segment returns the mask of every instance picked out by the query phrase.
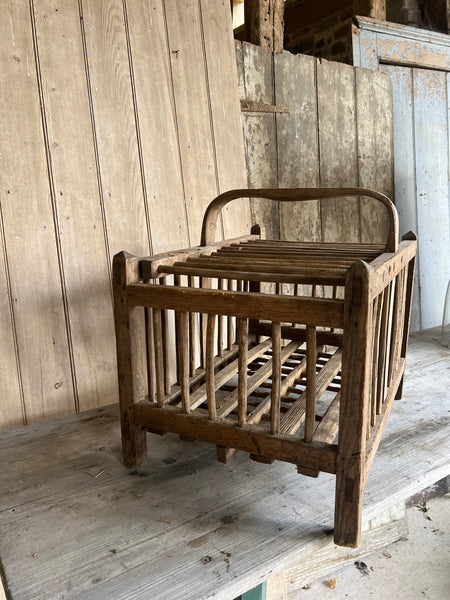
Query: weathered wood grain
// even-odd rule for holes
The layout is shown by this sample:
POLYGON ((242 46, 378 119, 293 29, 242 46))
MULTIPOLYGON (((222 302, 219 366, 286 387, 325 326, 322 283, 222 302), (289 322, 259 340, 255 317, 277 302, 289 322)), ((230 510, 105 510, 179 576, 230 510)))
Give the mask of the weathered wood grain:
POLYGON ((134 105, 137 133, 141 148, 140 164, 143 189, 147 197, 151 232, 151 245, 153 253, 165 252, 178 247, 187 247, 196 243, 196 238, 190 239, 186 217, 185 194, 178 138, 177 112, 174 101, 171 59, 167 36, 165 8, 163 0, 156 0, 150 3, 143 0, 134 0, 125 3, 127 20, 125 26, 129 47, 129 62, 133 85, 134 105), (154 61, 147 58, 154 57, 154 61))
MULTIPOLYGON (((277 168, 276 119, 275 114, 251 113, 243 113, 242 118, 248 179, 248 188, 270 188, 277 187, 277 168)), ((270 103, 274 103, 273 62, 273 56, 271 52, 251 44, 236 42, 236 51, 242 66, 242 78, 240 82, 240 89, 241 99, 245 100, 270 103)), ((277 204, 266 200, 255 199, 251 201, 252 223, 258 223, 266 228, 266 238, 271 239, 279 239, 279 221, 277 204)))
MULTIPOLYGON (((319 163, 316 67, 317 59, 301 54, 295 55, 285 52, 274 57, 275 95, 276 103, 289 106, 289 113, 276 115, 277 137, 277 157, 278 187, 315 187, 319 185, 319 177, 320 167, 319 163)), ((280 204, 280 239, 304 241, 321 241, 320 201, 306 203, 288 204, 280 204)))
MULTIPOLYGON (((172 0, 166 7, 166 15, 170 64, 172 75, 175 106, 186 203, 186 208, 190 239, 194 243, 200 239, 201 226, 204 210, 212 197, 218 192, 217 168, 213 143, 210 101, 206 73, 206 61, 202 36, 201 12, 198 0, 172 0), (186 28, 186 21, 191 25, 186 28)), ((217 239, 223 239, 223 230, 220 226, 217 239)))
MULTIPOLYGON (((317 65, 318 106, 320 163, 320 186, 353 186, 358 184, 358 170, 356 137, 356 105, 353 67, 334 62, 322 61, 317 65)), ((359 200, 349 198, 344 201, 340 200, 329 201, 321 206, 322 230, 322 240, 328 242, 337 241, 356 242, 360 241, 360 209, 359 200)))
MULTIPOLYGON (((373 72, 366 69, 355 68, 355 87, 357 122, 358 167, 359 182, 360 186, 378 190, 392 199, 394 191, 393 172, 393 139, 390 133, 393 128, 393 108, 391 83, 388 77, 377 71, 373 72)), ((362 242, 383 243, 387 237, 388 225, 388 220, 386 212, 381 206, 375 204, 369 199, 361 199, 361 220, 360 225, 362 242)))
MULTIPOLYGON (((236 87, 237 75, 231 14, 229 3, 225 0, 201 0, 200 4, 204 45, 206 74, 207 80, 215 158, 219 192, 229 190, 247 186, 247 177, 239 98, 237 93, 231 93, 236 87)), ((222 213, 224 235, 225 239, 250 233, 251 222, 250 207, 248 201, 230 204, 222 213)))
POLYGON ((141 150, 137 135, 127 43, 122 0, 107 0, 101 1, 83 0, 81 3, 86 65, 93 116, 93 132, 95 136, 98 166, 108 240, 109 257, 124 249, 138 257, 149 253, 149 231, 147 197, 144 197, 141 178, 139 150, 141 150))
POLYGON ((28 5, 18 2, 6 2, 1 5, 1 31, 4 42, 1 47, 0 124, 2 134, 1 169, 2 185, 0 205, 2 264, 2 286, 1 315, 2 328, 1 359, 2 405, 0 421, 4 427, 75 412, 78 400, 73 388, 72 371, 64 298, 64 277, 58 261, 61 235, 55 236, 52 207, 57 200, 47 175, 48 164, 45 145, 52 132, 42 127, 40 103, 48 101, 48 96, 39 95, 40 71, 36 71, 33 32, 28 5))
MULTIPOLYGON (((96 406, 105 401, 104 391, 110 399, 117 399, 116 371, 113 341, 114 337, 110 280, 110 267, 106 236, 102 198, 99 189, 97 162, 93 137, 90 101, 86 85, 85 68, 78 1, 72 0, 55 9, 53 2, 41 0, 34 3, 33 17, 36 23, 37 45, 39 56, 45 126, 48 132, 47 151, 51 164, 50 175, 55 196, 54 217, 61 250, 61 267, 67 292, 68 320, 70 327, 70 339, 73 349, 74 369, 80 409, 84 410, 96 406), (106 341, 99 345, 101 339, 106 341)), ((50 293, 61 293, 53 285, 50 293)))

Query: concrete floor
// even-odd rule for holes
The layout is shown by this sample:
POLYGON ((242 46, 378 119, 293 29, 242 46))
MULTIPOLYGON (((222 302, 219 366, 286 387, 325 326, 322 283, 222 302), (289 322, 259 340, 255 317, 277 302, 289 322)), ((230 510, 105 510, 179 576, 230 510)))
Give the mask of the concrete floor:
POLYGON ((409 533, 407 539, 399 541, 359 560, 366 565, 366 569, 361 565, 362 571, 352 564, 312 583, 310 589, 301 590, 294 595, 289 594, 289 600, 325 600, 330 599, 369 600, 450 600, 450 493, 445 495, 426 501, 427 513, 414 506, 407 510, 409 533), (335 584, 334 590, 329 586, 335 584))

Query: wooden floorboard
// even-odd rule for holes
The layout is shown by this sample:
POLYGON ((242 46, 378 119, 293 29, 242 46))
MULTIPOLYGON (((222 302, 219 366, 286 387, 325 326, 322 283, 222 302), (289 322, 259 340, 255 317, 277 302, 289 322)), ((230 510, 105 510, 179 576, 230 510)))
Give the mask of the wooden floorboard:
MULTIPOLYGON (((130 470, 122 467, 117 406, 113 406, 6 432, 0 435, 1 472, 0 477, 0 560, 6 580, 6 596, 15 600, 43 599, 118 600, 135 598, 232 599, 276 573, 313 558, 329 538, 331 554, 334 501, 334 475, 321 474, 318 480, 298 475, 292 465, 275 462, 272 466, 256 463, 240 452, 228 465, 217 463, 214 446, 198 442, 186 444, 170 433, 164 437, 149 436, 149 458, 143 466, 130 470)), ((422 488, 450 474, 448 385, 449 381, 450 351, 433 340, 433 332, 412 335, 403 398, 395 404, 371 472, 364 497, 364 520, 366 524, 422 488)))

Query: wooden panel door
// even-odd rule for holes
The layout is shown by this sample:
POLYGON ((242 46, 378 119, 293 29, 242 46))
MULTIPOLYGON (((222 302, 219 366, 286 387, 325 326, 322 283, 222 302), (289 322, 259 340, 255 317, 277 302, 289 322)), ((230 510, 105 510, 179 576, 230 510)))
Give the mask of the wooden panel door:
POLYGON ((448 185, 450 168, 449 135, 449 106, 450 40, 449 36, 399 25, 375 23, 359 19, 353 33, 354 60, 356 64, 386 73, 391 79, 393 91, 394 146, 395 164, 395 200, 399 213, 401 234, 411 229, 418 233, 419 247, 411 323, 411 331, 437 326, 441 323, 446 290, 450 276, 450 202, 448 185))

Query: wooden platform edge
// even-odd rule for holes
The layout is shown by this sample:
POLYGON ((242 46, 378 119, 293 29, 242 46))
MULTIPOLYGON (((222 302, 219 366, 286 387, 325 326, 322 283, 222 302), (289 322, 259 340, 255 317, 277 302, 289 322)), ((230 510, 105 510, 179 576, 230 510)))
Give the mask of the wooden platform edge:
MULTIPOLYGON (((315 551, 309 556, 308 560, 300 563, 285 570, 284 575, 287 592, 287 599, 294 598, 300 589, 318 579, 332 573, 337 570, 358 559, 381 549, 407 536, 408 532, 405 503, 393 508, 393 520, 365 532, 361 539, 361 545, 355 549, 340 547, 334 544, 331 537, 324 541, 322 548, 315 551)), ((387 511, 387 516, 391 516, 391 511, 387 511)), ((266 600, 276 600, 268 596, 266 600)))

